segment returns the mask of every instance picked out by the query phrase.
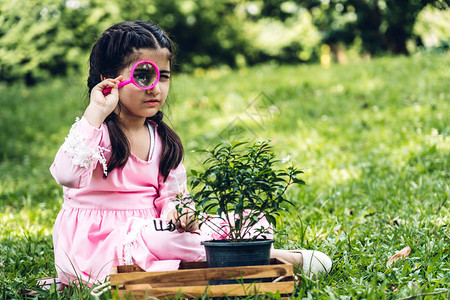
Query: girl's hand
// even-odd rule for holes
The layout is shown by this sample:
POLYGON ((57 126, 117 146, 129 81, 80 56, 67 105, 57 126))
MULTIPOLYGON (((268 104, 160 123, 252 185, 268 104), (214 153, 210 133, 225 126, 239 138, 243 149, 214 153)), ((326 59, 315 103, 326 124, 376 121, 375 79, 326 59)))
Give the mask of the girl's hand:
POLYGON ((181 213, 178 212, 176 208, 170 211, 167 217, 167 222, 172 221, 176 228, 179 232, 194 232, 198 230, 198 221, 193 218, 194 217, 194 213, 191 209, 187 208, 183 208, 181 213))
POLYGON ((110 113, 114 111, 117 106, 119 99, 118 84, 124 79, 121 75, 114 79, 106 79, 97 84, 92 90, 90 96, 90 103, 85 111, 84 116, 93 127, 99 127, 110 113), (103 90, 108 87, 112 88, 110 93, 106 95, 103 94, 103 90))

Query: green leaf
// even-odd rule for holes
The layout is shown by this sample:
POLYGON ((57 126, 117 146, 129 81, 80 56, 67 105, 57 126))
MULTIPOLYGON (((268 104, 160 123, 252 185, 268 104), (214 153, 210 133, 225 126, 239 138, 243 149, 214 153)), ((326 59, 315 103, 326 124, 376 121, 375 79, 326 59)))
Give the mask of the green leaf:
POLYGON ((266 214, 265 217, 269 224, 274 225, 276 225, 276 221, 275 217, 269 214, 266 214))

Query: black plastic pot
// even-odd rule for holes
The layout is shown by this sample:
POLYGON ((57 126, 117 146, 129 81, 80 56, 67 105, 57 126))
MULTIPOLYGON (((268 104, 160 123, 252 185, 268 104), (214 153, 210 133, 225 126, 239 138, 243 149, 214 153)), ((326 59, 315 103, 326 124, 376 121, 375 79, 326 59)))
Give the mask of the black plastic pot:
POLYGON ((271 246, 274 240, 258 240, 238 242, 232 242, 229 240, 214 240, 202 242, 205 247, 207 260, 209 268, 222 267, 251 266, 258 265, 268 265, 270 262, 270 252, 271 246))
MULTIPOLYGON (((271 246, 274 240, 258 240, 238 242, 232 242, 229 240, 213 240, 202 242, 205 247, 207 262, 210 268, 246 266, 265 265, 270 265, 270 252, 271 246)), ((213 281, 209 284, 218 284, 237 283, 234 281, 227 281, 213 281)))

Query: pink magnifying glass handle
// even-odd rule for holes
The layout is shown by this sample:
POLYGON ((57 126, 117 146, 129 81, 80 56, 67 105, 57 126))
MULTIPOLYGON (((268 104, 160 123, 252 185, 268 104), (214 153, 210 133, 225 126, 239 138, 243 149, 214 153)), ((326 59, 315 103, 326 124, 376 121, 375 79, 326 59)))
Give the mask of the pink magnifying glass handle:
MULTIPOLYGON (((118 88, 120 88, 128 84, 132 83, 132 82, 129 78, 128 80, 120 82, 118 85, 118 88)), ((103 94, 105 94, 105 95, 110 93, 112 89, 111 87, 106 87, 108 88, 103 89, 103 94)))
MULTIPOLYGON (((154 62, 148 61, 140 61, 133 66, 130 73, 130 79, 123 81, 118 84, 118 89, 126 85, 131 83, 140 89, 147 90, 151 89, 156 86, 158 82, 160 77, 160 73, 158 68, 154 62)), ((109 87, 103 89, 103 94, 109 94, 113 88, 109 87)))

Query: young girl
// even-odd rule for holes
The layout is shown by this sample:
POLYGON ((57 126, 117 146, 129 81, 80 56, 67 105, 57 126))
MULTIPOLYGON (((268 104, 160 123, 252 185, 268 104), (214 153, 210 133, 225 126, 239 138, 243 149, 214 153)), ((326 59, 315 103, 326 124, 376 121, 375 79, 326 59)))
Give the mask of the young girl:
MULTIPOLYGON (((105 31, 93 47, 90 57, 90 68, 88 82, 90 102, 82 118, 77 120, 57 154, 50 170, 56 181, 63 186, 64 204, 56 220, 53 232, 55 263, 60 281, 65 284, 75 280, 86 282, 101 281, 108 276, 112 265, 136 264, 147 271, 176 270, 180 261, 198 261, 204 259, 205 253, 201 241, 211 237, 205 232, 199 232, 196 223, 191 223, 187 214, 180 220, 174 205, 175 195, 186 192, 186 174, 182 163, 183 149, 180 138, 163 120, 162 108, 168 96, 173 58, 173 45, 167 35, 158 26, 140 21, 116 24, 105 31), (119 83, 130 79, 133 66, 140 61, 150 61, 159 71, 160 77, 155 86, 143 90, 132 83, 119 87, 119 83), (161 231, 160 224, 164 228, 169 221, 173 222, 179 230, 171 231, 161 231)), ((294 251, 272 249, 272 256, 284 258, 301 265, 306 272, 330 271, 332 261, 323 253, 303 250, 294 251)))

